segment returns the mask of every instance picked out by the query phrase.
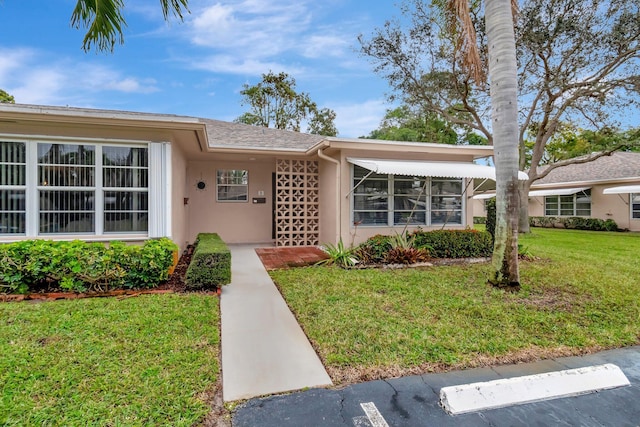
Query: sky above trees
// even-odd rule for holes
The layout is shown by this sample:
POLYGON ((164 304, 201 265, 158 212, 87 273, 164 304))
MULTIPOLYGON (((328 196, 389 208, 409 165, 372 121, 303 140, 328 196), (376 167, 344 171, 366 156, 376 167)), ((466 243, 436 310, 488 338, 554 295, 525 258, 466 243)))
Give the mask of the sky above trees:
POLYGON ((81 47, 85 31, 72 29, 70 19, 75 0, 12 0, 0 2, 0 27, 3 35, 0 39, 0 87, 13 95, 18 103, 28 103, 128 110, 201 116, 231 121, 244 112, 240 92, 244 84, 255 84, 269 71, 287 73, 296 79, 298 91, 311 93, 319 108, 332 108, 337 114, 336 124, 341 136, 356 137, 367 134, 378 126, 388 106, 385 102, 386 82, 372 72, 370 64, 359 55, 357 37, 360 33, 368 34, 398 12, 393 3, 356 0, 320 2, 280 0, 189 0, 190 13, 181 24, 175 19, 166 24, 157 0, 127 1, 124 15, 127 21, 124 46, 116 45, 113 53, 84 52, 81 47))

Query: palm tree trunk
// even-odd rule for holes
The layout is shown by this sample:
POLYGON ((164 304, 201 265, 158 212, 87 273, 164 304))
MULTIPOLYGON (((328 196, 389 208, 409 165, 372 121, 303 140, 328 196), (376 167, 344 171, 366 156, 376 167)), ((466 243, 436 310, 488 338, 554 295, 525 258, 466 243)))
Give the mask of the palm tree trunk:
POLYGON ((496 173, 496 223, 494 252, 492 261, 493 273, 490 282, 497 286, 519 288, 518 244, 519 196, 518 169, 519 162, 518 141, 519 133, 517 111, 517 69, 512 4, 511 0, 485 0, 485 21, 487 32, 489 63, 490 92, 492 111, 492 124, 496 173))

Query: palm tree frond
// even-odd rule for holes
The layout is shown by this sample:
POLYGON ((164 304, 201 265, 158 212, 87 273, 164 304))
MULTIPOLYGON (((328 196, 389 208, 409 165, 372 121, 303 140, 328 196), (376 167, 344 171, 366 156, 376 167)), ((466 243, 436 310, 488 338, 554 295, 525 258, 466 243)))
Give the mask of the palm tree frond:
POLYGON ((183 12, 190 13, 188 6, 188 0, 161 0, 161 5, 163 13, 164 19, 168 20, 170 14, 182 21, 184 18, 183 12))
MULTIPOLYGON (((124 5, 124 0, 78 0, 71 17, 71 26, 77 29, 86 28, 87 32, 83 40, 82 49, 88 52, 93 45, 99 51, 113 51, 115 44, 124 44, 123 30, 127 25, 122 12, 124 5)), ((170 14, 182 21, 185 13, 189 13, 188 0, 160 0, 164 19, 168 21, 170 14)))
MULTIPOLYGON (((447 2, 449 21, 449 31, 453 34, 457 34, 458 38, 457 43, 457 47, 463 54, 463 64, 468 74, 476 83, 481 84, 485 81, 485 77, 483 68, 478 49, 476 32, 471 17, 470 9, 468 0, 451 0, 447 2)), ((517 2, 517 0, 512 1, 517 2)))
POLYGON ((120 44, 124 43, 123 28, 127 25, 121 11, 124 5, 123 0, 78 0, 71 17, 71 26, 75 28, 87 28, 87 32, 83 40, 82 50, 89 51, 93 43, 99 51, 112 51, 116 42, 120 44))

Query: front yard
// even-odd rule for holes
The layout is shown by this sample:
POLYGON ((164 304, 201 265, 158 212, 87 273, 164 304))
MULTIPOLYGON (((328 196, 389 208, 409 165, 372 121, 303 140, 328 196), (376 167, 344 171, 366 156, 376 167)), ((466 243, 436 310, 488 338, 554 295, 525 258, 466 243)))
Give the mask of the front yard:
MULTIPOLYGON (((337 384, 422 372, 531 360, 539 358, 595 351, 606 348, 637 344, 640 333, 640 234, 534 229, 533 234, 521 238, 522 245, 538 260, 521 262, 522 290, 514 295, 487 286, 488 265, 463 265, 394 270, 345 270, 335 267, 312 267, 273 271, 272 275, 334 379, 337 384)), ((166 294, 119 298, 100 298, 39 303, 24 302, 0 304, 0 425, 17 426, 64 425, 208 425, 213 415, 210 405, 219 385, 219 298, 202 294, 166 294)))
POLYGON ((209 412, 219 373, 218 355, 219 349, 219 299, 215 296, 193 295, 147 295, 120 299, 100 298, 39 303, 0 303, 0 426, 77 425, 159 425, 188 426, 202 422, 209 412))
POLYGON ((557 355, 575 354, 638 343, 640 332, 640 235, 636 233, 614 233, 543 229, 534 229, 533 234, 520 238, 528 253, 540 259, 521 263, 522 291, 513 294, 490 288, 486 283, 488 265, 448 266, 399 270, 345 270, 335 267, 317 267, 273 271, 272 275, 325 364, 334 381, 340 383, 422 372, 530 360, 557 355))

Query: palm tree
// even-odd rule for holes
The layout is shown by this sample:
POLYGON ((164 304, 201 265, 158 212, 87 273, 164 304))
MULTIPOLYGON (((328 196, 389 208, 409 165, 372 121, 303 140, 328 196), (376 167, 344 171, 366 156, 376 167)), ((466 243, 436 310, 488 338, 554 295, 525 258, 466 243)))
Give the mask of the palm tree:
MULTIPOLYGON (((124 44, 123 28, 127 25, 122 13, 124 6, 124 0, 78 0, 71 17, 71 25, 75 28, 83 27, 88 29, 83 41, 83 48, 86 52, 91 49, 93 43, 99 51, 113 51, 116 42, 124 44)), ((170 14, 182 20, 184 12, 188 13, 188 0, 160 0, 164 18, 168 21, 170 14)))
MULTIPOLYGON (((519 288, 518 243, 519 193, 518 180, 518 153, 517 78, 517 65, 513 19, 517 9, 517 0, 485 0, 485 21, 488 46, 488 71, 490 86, 494 156, 496 171, 496 219, 495 242, 492 262, 493 272, 490 282, 496 286, 519 288)), ((465 62, 469 75, 479 83, 483 78, 481 63, 478 52, 473 25, 470 18, 468 0, 448 0, 447 5, 453 18, 451 27, 459 37, 459 48, 466 53, 465 62)))

